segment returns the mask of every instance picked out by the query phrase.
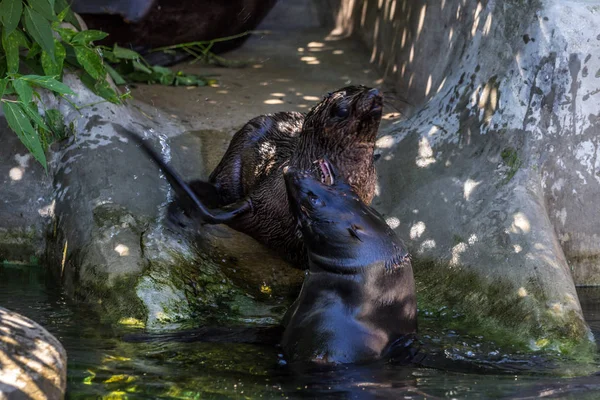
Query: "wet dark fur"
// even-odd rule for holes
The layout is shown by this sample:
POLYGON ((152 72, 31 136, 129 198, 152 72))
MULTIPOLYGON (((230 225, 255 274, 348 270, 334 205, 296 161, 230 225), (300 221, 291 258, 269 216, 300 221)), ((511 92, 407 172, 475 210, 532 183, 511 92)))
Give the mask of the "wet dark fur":
MULTIPOLYGON (((382 97, 376 89, 355 86, 340 89, 328 95, 305 116, 294 112, 261 116, 252 120, 234 135, 229 147, 219 164, 210 176, 209 181, 214 186, 221 205, 238 202, 246 198, 252 203, 253 213, 242 213, 226 224, 247 234, 277 251, 295 266, 306 268, 306 255, 295 218, 290 214, 282 169, 286 165, 299 169, 309 169, 315 160, 326 157, 337 167, 343 179, 347 181, 364 202, 369 204, 374 196, 376 177, 373 159, 376 136, 382 114, 382 97)), ((194 188, 199 188, 198 197, 210 195, 211 189, 197 181, 189 184, 194 188)))
POLYGON ((310 171, 300 172, 289 167, 284 176, 290 202, 290 211, 298 218, 308 253, 309 270, 300 294, 284 318, 285 331, 280 327, 207 327, 189 331, 158 335, 130 335, 124 339, 135 342, 172 341, 188 342, 192 341, 273 344, 280 342, 287 360, 293 363, 326 364, 364 363, 377 360, 393 351, 397 359, 401 353, 410 362, 416 350, 404 354, 410 345, 417 330, 415 286, 410 259, 403 243, 386 223, 382 216, 364 203, 331 167, 335 182, 330 186, 321 183, 313 165, 310 171))
POLYGON ((368 207, 339 176, 332 186, 323 185, 312 173, 295 171, 290 167, 285 174, 290 206, 300 222, 305 245, 308 251, 309 271, 299 296, 286 315, 282 346, 288 360, 328 364, 368 362, 381 358, 395 345, 410 338, 417 331, 415 286, 410 258, 402 242, 379 213, 368 207))

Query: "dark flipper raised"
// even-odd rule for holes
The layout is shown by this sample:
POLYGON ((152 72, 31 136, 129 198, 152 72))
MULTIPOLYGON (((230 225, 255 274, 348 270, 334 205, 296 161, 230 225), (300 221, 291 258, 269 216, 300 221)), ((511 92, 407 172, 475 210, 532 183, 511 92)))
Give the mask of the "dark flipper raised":
POLYGON ((233 220, 239 215, 252 209, 251 203, 247 198, 236 203, 220 208, 211 209, 202 202, 191 187, 167 164, 163 160, 142 138, 118 125, 114 125, 117 132, 130 139, 140 146, 156 163, 161 169, 165 175, 169 183, 185 206, 195 208, 195 212, 204 222, 212 224, 227 223, 233 220))

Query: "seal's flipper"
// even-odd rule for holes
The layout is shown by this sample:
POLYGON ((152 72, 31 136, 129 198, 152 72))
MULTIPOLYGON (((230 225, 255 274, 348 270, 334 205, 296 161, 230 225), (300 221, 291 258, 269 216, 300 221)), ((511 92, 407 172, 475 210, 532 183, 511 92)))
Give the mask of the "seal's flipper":
POLYGON ((197 196, 207 207, 212 208, 218 208, 222 203, 218 191, 217 187, 211 183, 206 181, 198 180, 192 180, 187 183, 197 196))
POLYGON ((173 188, 177 195, 186 206, 191 205, 195 212, 204 222, 214 224, 229 222, 242 213, 252 208, 250 202, 246 199, 219 209, 210 209, 200 200, 196 194, 188 184, 167 164, 163 160, 142 138, 118 125, 114 124, 116 131, 132 140, 137 144, 154 160, 164 173, 168 181, 173 188))

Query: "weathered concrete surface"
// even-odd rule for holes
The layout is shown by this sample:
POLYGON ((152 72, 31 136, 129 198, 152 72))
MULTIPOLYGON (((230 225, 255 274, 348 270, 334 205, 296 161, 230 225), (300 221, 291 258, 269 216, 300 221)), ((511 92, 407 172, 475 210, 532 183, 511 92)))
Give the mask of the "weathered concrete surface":
MULTIPOLYGON (((597 156, 600 107, 600 39, 598 28, 598 6, 589 1, 459 1, 359 0, 340 3, 334 0, 328 2, 338 35, 358 35, 371 48, 371 61, 381 67, 389 81, 408 99, 407 120, 397 122, 385 131, 378 143, 382 157, 377 167, 380 174, 380 197, 374 204, 387 214, 390 222, 406 238, 418 259, 437 261, 440 276, 474 272, 485 282, 510 282, 505 297, 531 302, 529 334, 545 343, 587 336, 572 277, 580 284, 600 284, 597 259, 600 254, 598 215, 600 184, 597 156)), ((455 307, 468 314, 474 310, 483 314, 479 300, 486 291, 470 287, 455 307)), ((517 326, 522 313, 506 313, 497 323, 517 326)), ((448 290, 442 278, 431 290, 448 290)), ((435 296, 443 305, 444 297, 435 296)))
POLYGON ((25 317, 0 307, 0 399, 44 399, 53 400, 63 399, 66 389, 67 354, 58 340, 35 322, 25 317))
POLYGON ((2 117, 0 124, 0 186, 0 261, 35 263, 43 255, 45 243, 45 227, 49 223, 52 210, 52 198, 51 180, 39 163, 33 158, 19 140, 15 133, 8 128, 6 122, 2 117))

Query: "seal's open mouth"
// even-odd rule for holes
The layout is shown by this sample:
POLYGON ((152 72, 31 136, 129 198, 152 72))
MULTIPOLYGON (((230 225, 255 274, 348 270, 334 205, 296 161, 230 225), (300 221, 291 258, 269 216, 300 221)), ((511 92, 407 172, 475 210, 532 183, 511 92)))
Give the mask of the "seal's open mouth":
POLYGON ((323 159, 321 159, 314 162, 318 167, 317 169, 319 173, 321 182, 322 183, 329 186, 333 185, 335 183, 334 178, 329 162, 323 159))

